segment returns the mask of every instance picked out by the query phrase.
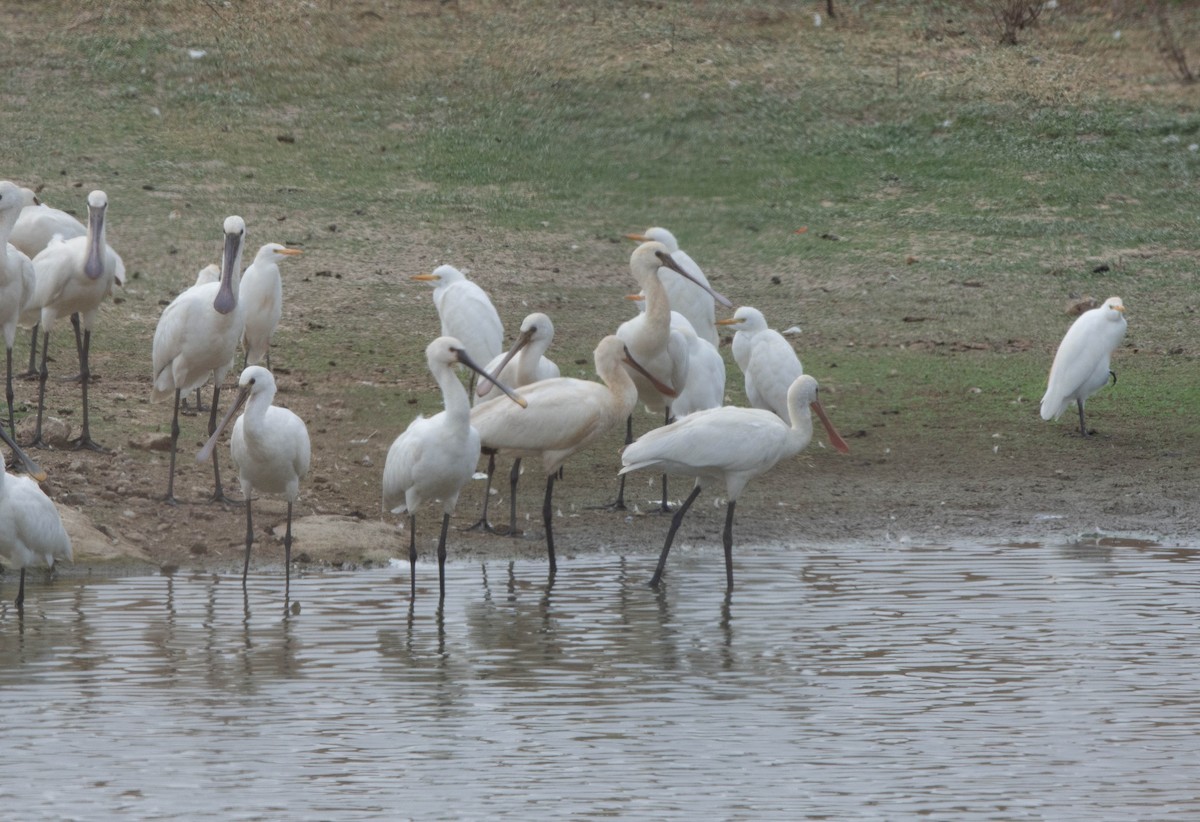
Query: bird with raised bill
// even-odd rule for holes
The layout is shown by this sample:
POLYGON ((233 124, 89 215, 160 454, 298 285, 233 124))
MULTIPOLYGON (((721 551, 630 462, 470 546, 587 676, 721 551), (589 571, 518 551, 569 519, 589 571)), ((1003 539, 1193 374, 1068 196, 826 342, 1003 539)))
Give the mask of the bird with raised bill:
POLYGON ((794 381, 788 392, 789 425, 769 411, 728 406, 695 412, 669 425, 650 431, 625 448, 622 454, 622 474, 647 469, 696 478, 694 488, 672 519, 651 585, 657 587, 664 571, 668 554, 684 516, 698 495, 704 482, 719 482, 725 485, 727 508, 723 540, 728 590, 733 588, 732 533, 735 503, 749 481, 767 472, 782 459, 796 455, 810 444, 813 433, 812 411, 816 413, 824 426, 831 445, 841 453, 850 450, 830 421, 818 399, 818 383, 812 376, 804 375, 794 381))
MULTIPOLYGON (((409 552, 411 593, 415 596, 416 534, 416 513, 423 503, 440 501, 443 515, 437 550, 440 596, 444 598, 447 530, 462 487, 472 478, 480 453, 480 434, 470 423, 470 405, 466 391, 454 372, 454 365, 462 364, 487 380, 494 380, 470 356, 457 338, 443 336, 432 341, 426 348, 427 365, 442 393, 444 410, 430 417, 419 416, 392 442, 387 455, 382 480, 382 499, 384 512, 409 515, 409 552)), ((496 386, 519 406, 524 408, 524 400, 501 382, 495 382, 496 386)))
POLYGON ((1110 297, 1102 305, 1081 314, 1070 327, 1059 346, 1050 369, 1047 389, 1041 401, 1040 412, 1043 420, 1057 419, 1073 401, 1077 404, 1080 434, 1084 437, 1090 437, 1091 433, 1086 426, 1084 409, 1087 398, 1105 386, 1111 380, 1115 384, 1117 375, 1110 368, 1111 355, 1124 338, 1127 328, 1122 300, 1118 297, 1110 297))
MULTIPOLYGON (((152 402, 173 396, 174 406, 171 428, 171 444, 169 474, 165 500, 174 505, 175 464, 179 432, 179 415, 182 397, 214 376, 213 396, 207 430, 210 435, 216 430, 221 384, 232 363, 243 330, 244 314, 238 298, 242 255, 245 238, 245 221, 239 216, 230 216, 223 222, 224 246, 219 281, 194 285, 178 295, 161 313, 155 332, 152 348, 152 402)), ((213 453, 214 500, 225 500, 218 459, 213 453)))
POLYGON ((285 558, 285 604, 290 595, 290 563, 292 540, 293 505, 298 498, 300 482, 308 472, 311 460, 311 445, 306 426, 302 419, 290 410, 273 404, 277 389, 275 379, 269 370, 260 366, 248 366, 239 377, 239 392, 225 416, 197 455, 197 461, 202 462, 212 457, 218 439, 236 413, 245 405, 245 410, 234 424, 230 444, 231 454, 238 471, 246 512, 246 528, 243 585, 247 578, 253 538, 252 498, 254 492, 283 495, 287 501, 287 520, 284 540, 285 558))
POLYGON ((32 259, 35 275, 34 297, 28 302, 27 309, 40 308, 38 321, 42 336, 37 422, 33 444, 39 446, 45 445, 42 435, 46 385, 48 378, 49 338, 58 317, 69 314, 75 333, 75 339, 80 368, 79 377, 82 389, 82 410, 81 435, 74 443, 76 447, 103 450, 91 437, 88 388, 91 381, 90 350, 92 329, 101 303, 112 291, 119 268, 123 271, 123 264, 106 242, 106 219, 108 200, 104 191, 94 190, 88 196, 87 235, 68 239, 55 238, 32 259))
POLYGON ((11 567, 20 568, 20 580, 15 605, 22 610, 25 597, 25 579, 26 567, 40 562, 50 568, 59 560, 72 561, 72 547, 58 511, 54 504, 38 485, 39 480, 45 479, 45 474, 20 448, 4 429, 0 426, 0 440, 11 448, 30 476, 17 476, 8 474, 0 460, 0 558, 11 567))

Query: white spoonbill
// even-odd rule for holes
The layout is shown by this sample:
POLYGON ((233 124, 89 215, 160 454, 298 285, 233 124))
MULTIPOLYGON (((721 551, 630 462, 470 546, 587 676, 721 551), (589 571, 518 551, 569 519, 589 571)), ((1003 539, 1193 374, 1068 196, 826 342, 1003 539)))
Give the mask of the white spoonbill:
POLYGON ((0 328, 3 334, 6 356, 6 371, 5 394, 8 412, 7 416, 9 428, 15 431, 13 408, 14 399, 12 358, 17 328, 21 318, 22 309, 33 295, 35 274, 30 257, 8 242, 13 228, 24 206, 26 190, 9 181, 0 181, 0 328))
POLYGON ((28 306, 39 307, 42 342, 37 423, 34 440, 34 445, 44 445, 41 431, 45 404, 45 390, 48 377, 48 353, 49 337, 58 316, 69 315, 75 331, 82 391, 82 435, 75 441, 76 447, 103 450, 92 438, 90 432, 88 391, 91 375, 89 363, 91 332, 101 303, 111 293, 118 268, 124 270, 120 259, 106 243, 106 215, 108 200, 104 191, 96 190, 88 195, 88 220, 86 236, 63 240, 55 239, 33 258, 35 273, 35 293, 28 306))
MULTIPOLYGON (((500 317, 486 292, 451 265, 440 265, 432 273, 416 275, 411 278, 416 281, 428 282, 434 285, 433 300, 441 321, 441 335, 460 340, 471 359, 477 363, 488 363, 502 352, 504 332, 500 317)), ((473 389, 476 375, 472 374, 470 384, 473 389)))
POLYGON ((260 248, 255 258, 242 275, 239 296, 245 307, 245 327, 242 342, 247 364, 251 365, 263 362, 270 366, 269 348, 282 313, 282 286, 279 263, 289 257, 302 254, 300 249, 290 248, 278 243, 267 243, 260 248))
MULTIPOLYGON (((178 295, 163 311, 156 327, 152 349, 153 387, 151 399, 156 402, 174 395, 174 408, 171 430, 172 443, 166 501, 175 504, 173 490, 177 444, 180 429, 178 421, 181 397, 204 383, 210 376, 216 374, 208 428, 210 436, 216 429, 216 419, 222 381, 231 364, 242 334, 244 317, 238 297, 239 276, 245 236, 245 222, 240 216, 229 216, 224 222, 224 248, 219 282, 195 285, 178 295)), ((221 482, 218 458, 214 452, 213 459, 215 488, 214 500, 225 500, 221 482)))
POLYGON ((1110 378, 1116 383, 1116 374, 1110 370, 1111 354, 1124 338, 1127 327, 1122 300, 1118 297, 1109 297, 1103 305, 1082 313, 1070 327, 1059 346, 1050 369, 1047 389, 1041 401, 1041 417, 1045 420, 1057 419, 1073 400, 1077 403, 1080 431, 1083 437, 1091 436, 1085 424, 1084 408, 1086 399, 1106 385, 1110 378))
POLYGON ((246 536, 243 584, 246 583, 253 539, 252 492, 284 495, 287 501, 287 521, 284 541, 285 555, 285 603, 289 596, 293 506, 299 494, 299 484, 309 470, 311 459, 311 445, 305 422, 292 411, 272 404, 276 393, 276 383, 270 371, 260 366, 250 366, 243 371, 239 379, 239 392, 229 410, 196 457, 199 463, 212 457, 219 437, 235 414, 245 405, 245 410, 234 424, 230 444, 233 461, 237 467, 246 509, 246 536))
POLYGON ((789 421, 788 391, 795 380, 804 373, 802 365, 792 346, 778 331, 769 328, 761 312, 753 307, 743 306, 738 308, 732 318, 718 321, 717 325, 738 326, 732 345, 734 358, 743 373, 747 400, 752 407, 767 410, 776 414, 785 422, 789 421))
MULTIPOLYGON (((32 259, 53 242, 87 236, 87 227, 72 214, 41 202, 32 190, 24 187, 25 203, 11 235, 10 242, 32 259)), ((38 346, 38 324, 40 317, 40 309, 22 316, 22 324, 32 327, 29 362, 27 376, 36 376, 36 354, 38 346)), ((110 246, 106 246, 105 254, 115 258, 114 284, 123 287, 127 278, 123 259, 110 246)))
MULTIPOLYGON (((696 280, 673 260, 664 244, 654 241, 641 243, 630 257, 630 269, 644 296, 644 311, 620 326, 615 334, 626 343, 633 358, 662 385, 670 386, 672 394, 669 399, 638 373, 630 372, 641 400, 649 412, 663 412, 665 423, 671 419, 671 400, 685 386, 687 371, 687 345, 681 334, 672 334, 670 323, 671 306, 662 280, 677 273, 691 284, 710 293, 714 300, 731 307, 729 300, 696 280)), ((624 478, 620 479, 615 509, 624 509, 624 478)), ((626 442, 632 441, 632 418, 626 422, 626 442)), ((664 477, 663 510, 669 510, 664 477)))
MULTIPOLYGON (((492 360, 484 369, 488 374, 507 385, 519 388, 537 381, 560 377, 560 368, 544 355, 554 340, 554 325, 545 313, 535 312, 525 317, 513 346, 507 353, 492 360)), ((510 474, 510 525, 505 533, 491 527, 487 517, 491 484, 495 468, 495 453, 489 453, 486 485, 481 517, 470 529, 479 529, 492 533, 502 533, 513 538, 522 534, 516 527, 516 487, 519 481, 521 459, 515 459, 510 474)), ((496 397, 490 392, 493 382, 484 380, 476 388, 476 403, 496 397)))
POLYGON ((562 377, 535 382, 521 389, 528 407, 516 410, 511 405, 494 401, 475 406, 471 411, 471 422, 479 431, 482 447, 515 457, 541 457, 547 480, 542 513, 546 536, 550 573, 557 571, 552 525, 553 514, 552 503, 553 489, 558 470, 569 457, 630 415, 638 399, 637 389, 625 366, 635 369, 667 396, 671 393, 670 387, 661 384, 634 360, 621 338, 611 335, 601 340, 594 352, 595 369, 603 383, 562 377))
MULTIPOLYGON (((442 393, 444 410, 428 418, 419 415, 393 442, 388 451, 383 474, 382 493, 384 511, 399 514, 408 513, 410 533, 409 557, 411 590, 415 596, 416 532, 415 517, 418 508, 425 502, 441 501, 443 517, 437 552, 440 596, 444 597, 444 571, 448 525, 462 488, 472 477, 480 452, 480 434, 470 423, 470 405, 466 391, 454 372, 454 364, 461 364, 487 379, 492 379, 470 356, 461 342, 454 337, 442 336, 430 343, 426 350, 427 365, 442 393)), ((525 402, 501 382, 497 386, 522 408, 525 402)))
POLYGON ((663 227, 652 227, 640 234, 627 234, 626 238, 637 242, 656 241, 662 243, 675 262, 686 271, 691 279, 703 287, 698 291, 684 281, 669 275, 664 275, 662 280, 668 296, 672 310, 678 311, 689 320, 698 336, 715 346, 720 344, 715 323, 715 300, 711 293, 704 289, 709 288, 709 281, 701 269, 689 255, 681 249, 675 236, 663 227))
POLYGON ((45 474, 24 453, 0 426, 0 439, 11 448, 31 476, 9 475, 0 461, 0 556, 12 567, 20 569, 20 583, 15 603, 19 610, 23 605, 25 593, 25 566, 40 562, 51 568, 56 560, 72 561, 72 547, 58 511, 54 504, 38 485, 38 480, 45 478, 45 474))
POLYGON ((732 530, 736 500, 749 481, 765 473, 781 460, 799 453, 810 443, 813 432, 811 411, 815 411, 823 424, 833 447, 845 454, 849 449, 826 415, 818 400, 818 384, 811 376, 805 375, 796 379, 788 391, 790 424, 786 424, 769 411, 728 406, 694 413, 671 424, 649 432, 623 450, 621 474, 647 468, 696 478, 695 486, 672 520, 651 585, 658 586, 672 542, 685 514, 696 498, 705 482, 723 482, 728 500, 723 538, 728 589, 733 587, 732 530))

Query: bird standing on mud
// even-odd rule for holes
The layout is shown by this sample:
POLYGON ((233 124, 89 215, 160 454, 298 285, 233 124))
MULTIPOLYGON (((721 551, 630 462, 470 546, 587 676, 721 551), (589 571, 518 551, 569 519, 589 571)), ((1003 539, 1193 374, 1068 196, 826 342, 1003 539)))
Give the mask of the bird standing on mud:
POLYGON ((1041 401, 1041 417, 1045 420, 1057 419, 1073 400, 1077 403, 1080 432, 1085 439, 1090 436, 1085 421, 1084 407, 1086 399, 1106 385, 1110 378, 1116 383, 1116 375, 1110 368, 1111 354, 1124 338, 1127 327, 1122 300, 1118 297, 1110 297, 1099 307, 1085 312, 1077 318, 1068 330, 1058 348, 1050 370, 1047 389, 1041 401))

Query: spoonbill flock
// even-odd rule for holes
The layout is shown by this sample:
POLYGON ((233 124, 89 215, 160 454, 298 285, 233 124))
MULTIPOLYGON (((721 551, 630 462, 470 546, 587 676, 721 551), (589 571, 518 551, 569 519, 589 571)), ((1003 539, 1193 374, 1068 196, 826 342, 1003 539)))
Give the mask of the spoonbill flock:
MULTIPOLYGON (((624 479, 630 471, 652 471, 663 474, 662 510, 668 513, 667 476, 691 477, 696 484, 671 519, 651 585, 659 585, 680 524, 705 484, 722 486, 727 507, 723 537, 727 587, 732 589, 734 507, 748 483, 810 446, 816 414, 833 449, 849 451, 819 400, 818 380, 804 372, 793 346, 752 306, 740 306, 730 318, 716 320, 717 307, 733 308, 667 229, 655 227, 626 236, 638 243, 628 260, 640 311, 598 342, 592 355, 598 381, 563 376, 550 355, 555 326, 544 312, 529 313, 506 354, 501 317, 485 291, 454 266, 444 265, 410 279, 430 283, 442 333, 425 348, 428 369, 442 396, 443 411, 414 419, 392 442, 381 475, 384 514, 407 515, 410 586, 416 596, 417 512, 438 504, 443 515, 437 545, 440 597, 444 597, 449 522, 482 454, 489 456, 481 528, 518 536, 515 497, 522 460, 539 459, 545 481, 542 518, 550 574, 556 571, 553 492, 562 468, 573 455, 626 424, 615 509, 625 508, 624 479), (496 457, 511 458, 509 527, 495 530, 487 521, 487 500, 496 457), (725 404, 725 366, 718 347, 720 327, 736 328, 731 353, 742 374, 749 409, 725 404), (634 439, 632 416, 638 403, 661 418, 662 425, 634 439), (465 388, 454 368, 460 365, 471 371, 465 388)), ((230 452, 238 473, 246 519, 243 582, 248 572, 254 534, 251 498, 256 494, 281 495, 286 501, 285 570, 291 561, 293 508, 311 464, 312 447, 306 424, 296 413, 275 404, 276 382, 269 368, 272 339, 284 309, 279 263, 302 252, 276 243, 265 243, 243 273, 247 223, 236 214, 223 220, 221 265, 202 269, 195 284, 169 302, 159 317, 150 354, 151 400, 173 400, 164 501, 174 505, 181 402, 213 380, 206 441, 195 459, 213 463, 215 501, 226 501, 217 452, 224 430, 232 424, 230 452), (245 355, 236 398, 218 422, 221 388, 240 346, 245 355)), ((30 190, 0 180, 0 325, 5 337, 7 426, 14 427, 13 351, 18 325, 32 329, 31 349, 41 342, 36 428, 29 447, 47 447, 42 437, 51 332, 60 316, 69 315, 75 330, 82 398, 82 431, 75 447, 102 450, 91 434, 88 397, 92 335, 99 306, 124 280, 124 263, 107 242, 108 197, 98 189, 87 196, 87 224, 40 202, 30 190)), ((72 558, 71 545, 55 506, 37 485, 45 474, 1 424, 2 441, 13 451, 15 474, 0 475, 0 561, 22 571, 18 605, 24 601, 24 568, 72 558)), ((1110 380, 1110 357, 1126 333, 1125 306, 1115 297, 1079 317, 1066 333, 1053 361, 1040 415, 1050 421, 1076 402, 1081 435, 1088 438, 1084 402, 1110 380)))

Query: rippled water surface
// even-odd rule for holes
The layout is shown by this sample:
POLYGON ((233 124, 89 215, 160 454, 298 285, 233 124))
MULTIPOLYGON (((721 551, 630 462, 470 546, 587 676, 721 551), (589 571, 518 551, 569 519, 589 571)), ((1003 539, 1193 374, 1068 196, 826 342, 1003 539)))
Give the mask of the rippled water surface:
MULTIPOLYGON (((239 578, 204 575, 45 583, 33 574, 23 619, 8 604, 0 617, 0 806, 21 811, 13 819, 364 819, 625 817, 629 818, 1032 819, 1200 819, 1200 623, 1195 550, 1096 540, 1087 545, 740 547, 736 558, 737 588, 727 602, 720 549, 673 555, 661 593, 646 587, 654 556, 596 556, 563 561, 552 587, 541 562, 450 563, 444 612, 437 612, 436 567, 418 566, 418 599, 410 606, 407 568, 293 578, 299 613, 283 616, 281 576, 252 576, 245 596, 239 578)), ((1 592, 11 604, 11 574, 1 592)))

